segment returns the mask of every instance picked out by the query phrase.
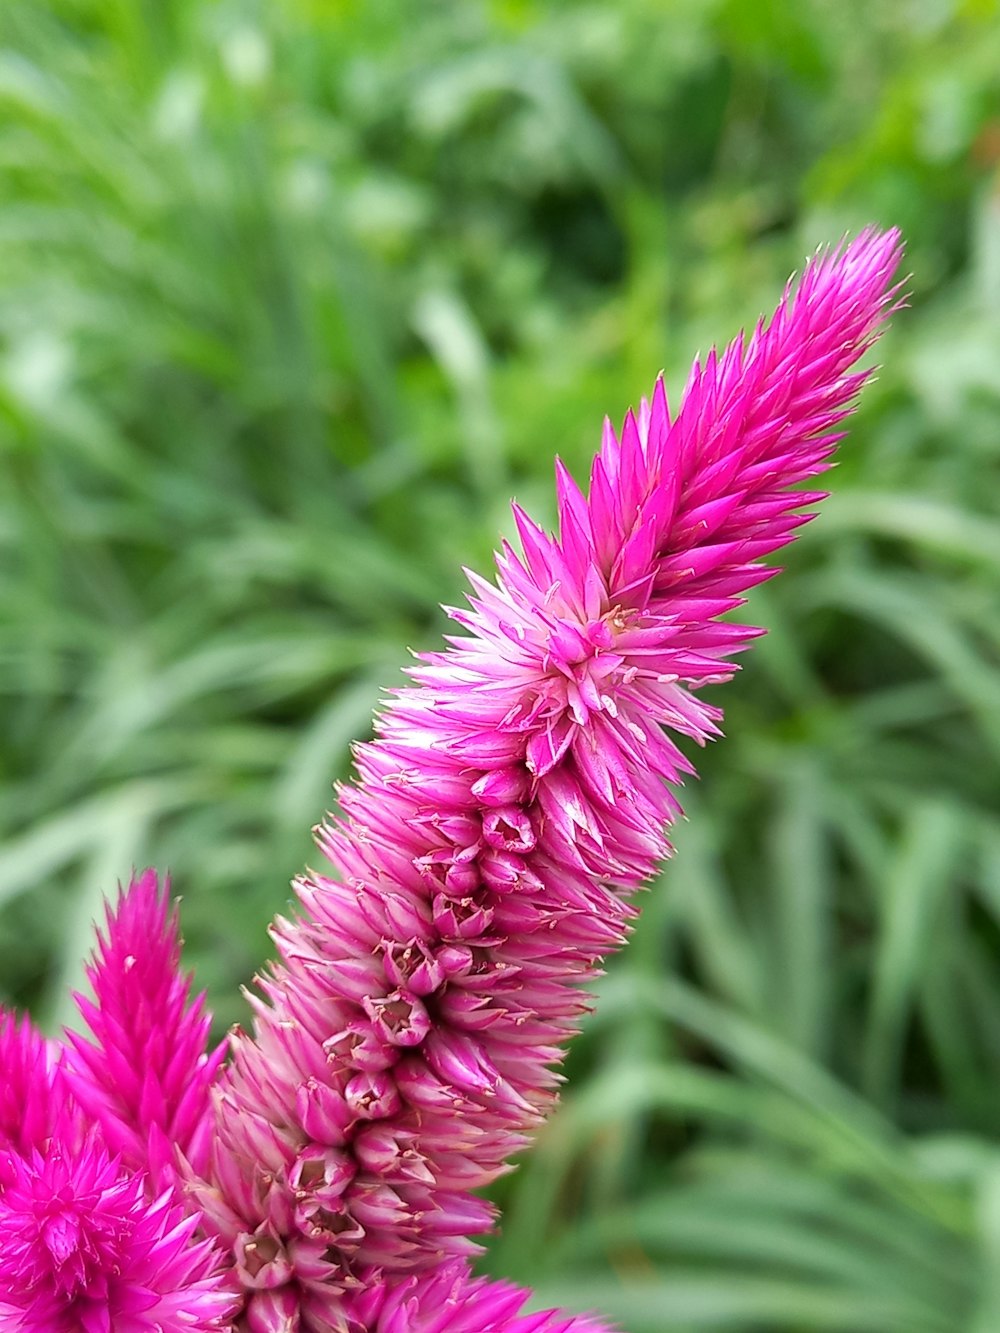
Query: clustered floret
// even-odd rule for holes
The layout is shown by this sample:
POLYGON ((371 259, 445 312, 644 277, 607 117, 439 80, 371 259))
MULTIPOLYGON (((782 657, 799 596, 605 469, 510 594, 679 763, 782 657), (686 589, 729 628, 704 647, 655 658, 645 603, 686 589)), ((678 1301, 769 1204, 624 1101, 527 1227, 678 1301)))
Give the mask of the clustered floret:
POLYGON ((187 1197, 182 1177, 186 1161, 204 1161, 212 1120, 211 1091, 224 1051, 206 1052, 209 1021, 199 1000, 190 1001, 189 984, 181 974, 176 919, 153 871, 137 877, 107 917, 106 933, 88 973, 97 1003, 77 997, 97 1044, 69 1034, 63 1043, 47 1043, 28 1022, 0 1012, 0 1327, 12 1333, 198 1333, 230 1327, 241 1301, 221 1252, 187 1197))
POLYGON ((558 464, 559 536, 549 536, 514 506, 522 554, 503 545, 495 584, 472 575, 470 607, 449 612, 464 632, 421 661, 378 719, 375 740, 356 749, 356 776, 316 838, 332 869, 297 880, 299 914, 272 927, 279 959, 252 995, 254 1031, 231 1034, 228 1063, 205 1051, 208 1018, 179 973, 176 921, 151 871, 136 879, 110 915, 81 1010, 93 1040, 71 1034, 50 1049, 26 1025, 0 1019, 0 1229, 16 1239, 0 1249, 0 1288, 14 1332, 237 1328, 252 1333, 602 1333, 596 1322, 557 1313, 522 1315, 527 1292, 472 1277, 468 1266, 495 1214, 476 1192, 499 1176, 553 1106, 563 1051, 588 1004, 584 988, 628 934, 633 895, 669 850, 665 829, 679 813, 676 789, 692 766, 669 733, 703 743, 719 733, 720 712, 696 693, 733 675, 731 659, 759 630, 721 617, 742 605, 746 591, 777 572, 760 561, 790 541, 824 494, 800 486, 824 470, 867 373, 853 369, 897 301, 898 235, 871 231, 810 263, 767 324, 696 365, 674 418, 661 380, 618 435, 607 425, 586 496, 558 464))

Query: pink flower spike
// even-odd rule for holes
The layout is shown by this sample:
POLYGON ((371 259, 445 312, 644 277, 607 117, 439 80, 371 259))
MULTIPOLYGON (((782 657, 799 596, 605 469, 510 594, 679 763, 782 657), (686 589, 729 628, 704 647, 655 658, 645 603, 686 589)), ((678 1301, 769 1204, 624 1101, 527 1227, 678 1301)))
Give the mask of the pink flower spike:
POLYGON ((190 1000, 190 982, 181 974, 177 912, 170 909, 167 884, 161 889, 155 871, 145 870, 120 895, 116 906, 106 912, 106 934, 98 936, 96 955, 86 972, 95 998, 75 997, 94 1040, 67 1032, 64 1064, 66 1079, 79 1105, 101 1128, 105 1143, 133 1170, 147 1170, 154 1194, 176 1181, 176 1149, 198 1170, 206 1165, 210 1125, 209 1092, 224 1054, 224 1046, 206 1055, 209 1021, 200 997, 190 1000))
POLYGON ((424 655, 378 718, 374 742, 356 747, 356 780, 339 790, 340 809, 316 834, 333 871, 298 881, 301 916, 274 927, 280 960, 259 986, 253 1037, 238 1033, 217 1092, 212 1168, 197 1190, 225 1243, 241 1246, 248 1327, 269 1329, 296 1308, 302 1333, 485 1333, 581 1333, 594 1326, 562 1316, 522 1316, 520 1292, 472 1283, 457 1268, 492 1224, 492 1212, 470 1192, 497 1178, 555 1103, 562 1054, 588 1005, 583 989, 627 935, 635 910, 628 900, 670 851, 666 830, 680 812, 678 788, 692 769, 678 738, 704 743, 720 735, 721 712, 699 692, 733 676, 732 660, 760 631, 723 618, 774 571, 761 562, 791 541, 822 495, 809 480, 824 471, 868 372, 855 369, 897 303, 898 234, 870 232, 809 262, 797 286, 789 284, 772 319, 696 364, 673 417, 661 380, 618 434, 607 424, 586 495, 562 468, 557 473, 559 535, 549 535, 515 507, 521 551, 502 545, 494 583, 472 574, 469 607, 450 612, 460 628, 444 651, 424 655))

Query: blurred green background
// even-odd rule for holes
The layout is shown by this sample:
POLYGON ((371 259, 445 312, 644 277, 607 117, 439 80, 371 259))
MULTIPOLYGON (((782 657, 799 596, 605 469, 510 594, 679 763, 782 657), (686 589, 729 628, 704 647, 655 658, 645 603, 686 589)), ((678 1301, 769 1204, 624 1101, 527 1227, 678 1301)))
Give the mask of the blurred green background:
POLYGON ((602 983, 600 1010, 573 1051, 565 1106, 501 1196, 506 1222, 487 1264, 573 1307, 596 1305, 632 1333, 713 1329, 997 1333, 1000 1318, 1000 16, 987 0, 607 0, 603 3, 406 0, 2 0, 0 41, 0 1001, 31 1007, 50 1028, 64 1021, 101 898, 135 864, 168 867, 183 901, 189 958, 223 1028, 245 1012, 237 990, 268 951, 264 928, 311 849, 308 831, 409 647, 432 646, 445 623, 435 604, 461 595, 460 564, 486 569, 512 495, 550 521, 554 452, 582 475, 606 412, 618 421, 664 366, 676 394, 692 357, 757 318, 811 249, 871 221, 904 229, 912 300, 879 351, 885 368, 865 395, 823 516, 788 557, 788 575, 754 595, 752 613, 771 629, 724 695, 730 738, 703 755, 674 860, 652 892, 633 944, 602 983))

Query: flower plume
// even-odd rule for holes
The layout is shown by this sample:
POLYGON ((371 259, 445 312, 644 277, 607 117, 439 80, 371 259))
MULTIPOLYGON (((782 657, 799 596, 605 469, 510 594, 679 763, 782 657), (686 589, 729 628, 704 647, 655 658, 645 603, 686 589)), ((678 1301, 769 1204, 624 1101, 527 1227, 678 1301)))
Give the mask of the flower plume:
POLYGON ((357 747, 355 780, 339 789, 339 809, 315 833, 329 865, 296 881, 299 913, 272 926, 279 958, 251 996, 254 1030, 232 1034, 227 1065, 206 1049, 208 1019, 179 970, 178 924, 152 871, 136 879, 109 915, 89 977, 94 999, 78 1001, 91 1034, 48 1045, 31 1027, 0 1016, 0 1323, 17 1333, 227 1329, 237 1333, 603 1333, 595 1321, 559 1313, 523 1314, 526 1292, 472 1276, 469 1265, 494 1211, 476 1192, 502 1173, 554 1104, 564 1049, 587 1005, 586 985, 629 933, 633 895, 667 853, 682 780, 692 771, 677 738, 703 743, 719 734, 721 715, 699 692, 732 676, 733 658, 760 630, 727 618, 774 569, 762 562, 794 538, 824 494, 808 487, 825 469, 868 371, 855 368, 897 302, 898 235, 871 231, 810 262, 767 322, 696 364, 674 414, 661 379, 618 433, 607 423, 586 494, 557 463, 558 533, 550 536, 514 505, 520 549, 503 544, 493 583, 472 573, 469 606, 449 610, 458 628, 443 651, 423 655, 377 720, 375 740, 357 747))
POLYGON ((107 915, 106 932, 88 972, 95 999, 78 1001, 96 1041, 93 1046, 71 1032, 62 1043, 47 1043, 28 1023, 0 1013, 0 1328, 16 1333, 157 1333, 166 1329, 208 1333, 228 1327, 238 1304, 219 1249, 200 1231, 200 1217, 183 1202, 178 1171, 207 1129, 208 1089, 220 1057, 205 1055, 207 1024, 199 1003, 189 1004, 187 983, 180 974, 175 922, 153 871, 136 878, 107 915))
POLYGON ((175 1180, 178 1152, 198 1168, 206 1154, 209 1128, 209 1089, 224 1055, 223 1047, 206 1056, 209 1021, 200 998, 191 1001, 189 981, 181 974, 177 914, 170 909, 167 888, 161 889, 155 872, 147 870, 133 881, 114 909, 107 908, 105 936, 99 936, 96 957, 86 971, 95 998, 75 997, 93 1040, 68 1032, 63 1073, 78 1103, 102 1128, 104 1140, 132 1169, 147 1169, 155 1188, 164 1188, 175 1180))
POLYGON ((515 505, 521 552, 502 546, 495 583, 472 574, 470 607, 449 611, 461 630, 443 651, 425 656, 379 718, 375 740, 356 749, 356 780, 339 791, 340 809, 316 834, 332 868, 296 883, 302 913, 272 930, 281 961, 260 982, 253 1037, 239 1032, 217 1098, 214 1171, 201 1202, 237 1261, 252 1312, 261 1286, 298 1292, 305 1328, 327 1333, 337 1319, 313 1314, 316 1291, 341 1294, 344 1312, 376 1275, 395 1282, 475 1253, 474 1237, 492 1226, 492 1208, 472 1192, 500 1174, 554 1102, 561 1053, 587 1003, 581 988, 625 937, 633 910, 627 900, 669 849, 664 830, 679 811, 677 786, 691 768, 670 733, 703 742, 719 733, 720 713, 697 692, 732 675, 731 659, 759 630, 721 618, 774 571, 760 562, 791 540, 823 495, 800 486, 823 471, 868 371, 854 369, 896 300, 897 235, 870 232, 809 264, 797 286, 790 283, 772 320, 695 365, 676 414, 671 416, 662 379, 618 434, 607 424, 586 495, 558 468, 559 535, 549 536, 515 505))

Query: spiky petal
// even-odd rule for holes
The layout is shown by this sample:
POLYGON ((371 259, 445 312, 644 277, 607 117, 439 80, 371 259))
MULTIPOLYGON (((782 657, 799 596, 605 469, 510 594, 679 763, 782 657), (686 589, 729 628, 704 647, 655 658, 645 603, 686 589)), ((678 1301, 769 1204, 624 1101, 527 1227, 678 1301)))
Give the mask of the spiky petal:
POLYGON ((717 734, 720 713, 696 692, 733 674, 729 659, 759 631, 720 618, 773 571, 760 562, 791 539, 822 494, 798 486, 823 470, 867 373, 853 369, 893 307, 898 237, 870 232, 809 264, 797 288, 789 286, 771 322, 695 366, 676 417, 671 419, 662 382, 617 436, 608 424, 585 497, 563 470, 558 475, 560 535, 550 538, 515 508, 523 554, 504 546, 495 585, 473 576, 471 609, 451 612, 466 632, 415 670, 416 686, 399 692, 379 720, 377 740, 357 750, 357 781, 340 793, 342 813, 317 833, 337 876, 311 875, 297 885, 304 915, 273 928, 281 962, 262 983, 254 1038, 236 1035, 232 1066, 217 1094, 218 1139, 201 1203, 234 1253, 248 1300, 248 1327, 267 1327, 279 1291, 288 1295, 304 1333, 339 1333, 362 1274, 375 1265, 391 1278, 469 1253, 493 1214, 471 1191, 495 1178, 551 1106, 558 1080, 554 1067, 586 1004, 580 989, 624 938, 632 910, 623 899, 649 876, 668 849, 664 830, 679 810, 675 788, 691 767, 667 731, 703 742, 717 734))
POLYGON ((236 1304, 219 1269, 217 1253, 209 1242, 193 1240, 198 1218, 185 1216, 168 1192, 151 1201, 146 1198, 143 1178, 122 1168, 91 1135, 78 1149, 54 1143, 43 1153, 35 1149, 27 1158, 11 1154, 9 1178, 0 1196, 0 1313, 9 1333, 162 1333, 166 1331, 202 1333, 224 1328, 236 1304))
POLYGON ((189 979, 181 972, 177 911, 171 908, 166 884, 161 888, 155 871, 147 870, 133 879, 106 914, 106 928, 86 973, 95 998, 75 997, 93 1040, 68 1032, 64 1062, 65 1077, 78 1103, 101 1128, 105 1143, 133 1170, 146 1171, 153 1194, 175 1182, 178 1152, 199 1169, 207 1159, 207 1137, 210 1131, 209 1092, 224 1054, 224 1046, 206 1054, 209 1022, 201 997, 191 998, 189 979))
POLYGON ((566 1315, 555 1311, 527 1314, 521 1313, 530 1293, 507 1283, 472 1278, 463 1264, 452 1262, 429 1274, 393 1283, 374 1283, 348 1305, 348 1327, 361 1333, 610 1333, 607 1327, 587 1317, 566 1315))

